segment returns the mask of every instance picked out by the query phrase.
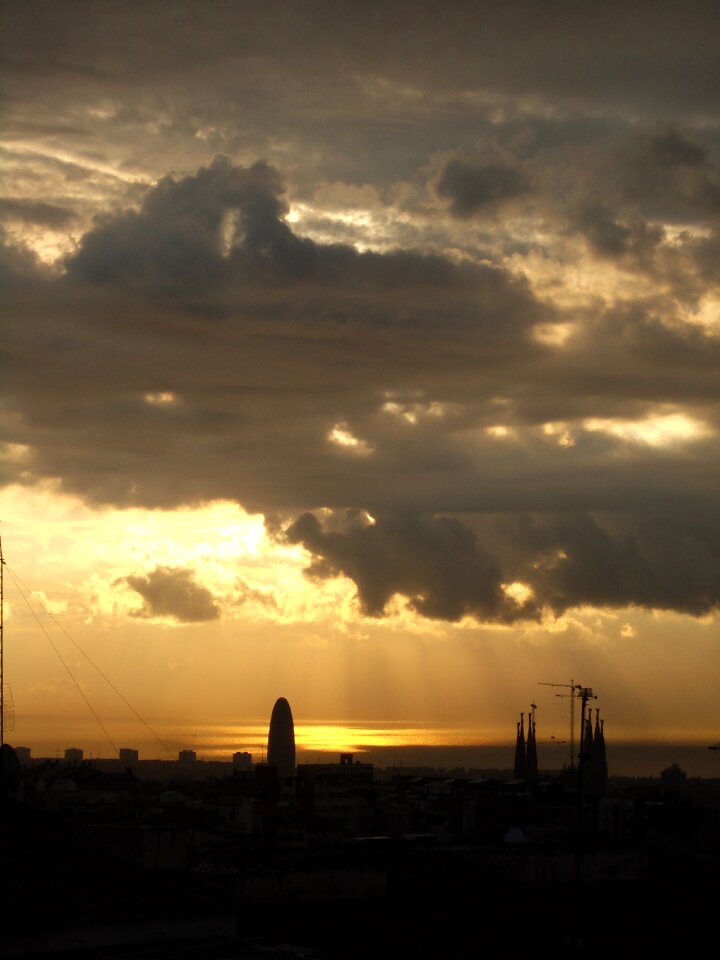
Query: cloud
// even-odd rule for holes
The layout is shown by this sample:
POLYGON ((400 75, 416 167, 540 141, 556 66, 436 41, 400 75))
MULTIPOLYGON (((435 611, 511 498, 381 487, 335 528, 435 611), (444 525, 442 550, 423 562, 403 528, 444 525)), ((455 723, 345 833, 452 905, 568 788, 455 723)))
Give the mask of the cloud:
POLYGON ((380 617, 395 594, 407 598, 412 608, 426 617, 455 621, 468 615, 484 623, 538 620, 543 610, 558 616, 571 608, 585 606, 622 608, 632 606, 675 611, 700 616, 720 608, 720 517, 713 515, 701 521, 691 516, 653 517, 639 521, 618 515, 598 519, 590 514, 476 518, 479 534, 459 518, 386 515, 369 524, 352 519, 344 526, 323 526, 314 514, 305 513, 284 532, 290 543, 300 543, 314 556, 306 575, 320 579, 342 574, 355 582, 361 607, 366 614, 380 617))
POLYGON ((14 220, 22 223, 43 226, 53 229, 62 229, 72 223, 76 217, 74 212, 67 208, 44 202, 30 200, 22 198, 0 197, 0 215, 4 215, 9 220, 14 220))
POLYGON ((234 166, 225 157, 217 157, 211 165, 177 181, 166 176, 146 195, 139 210, 99 219, 95 227, 84 235, 77 251, 66 259, 68 274, 97 283, 131 283, 165 292, 203 293, 226 279, 228 272, 228 253, 237 243, 235 234, 240 231, 245 248, 259 254, 281 241, 282 228, 279 218, 284 211, 279 176, 267 164, 259 162, 248 168, 234 166), (238 226, 228 215, 232 213, 239 218, 238 226))
POLYGON ((674 516, 633 518, 620 514, 601 519, 587 514, 537 519, 520 525, 514 542, 525 555, 522 567, 539 598, 556 613, 581 605, 623 607, 632 605, 649 609, 662 609, 697 615, 710 613, 720 607, 720 517, 712 511, 703 518, 680 509, 674 516))
MULTIPOLYGON (((314 514, 306 513, 297 519, 284 533, 290 543, 300 543, 317 558, 306 572, 312 577, 325 577, 342 574, 351 578, 357 586, 359 599, 364 612, 372 616, 381 616, 389 600, 397 593, 407 597, 412 608, 424 616, 437 619, 458 620, 469 614, 483 620, 513 619, 515 612, 502 591, 500 574, 491 560, 479 546, 471 530, 455 519, 447 517, 424 518, 408 515, 382 517, 372 524, 352 522, 348 531, 324 531, 314 514)), ((532 615, 533 607, 527 607, 524 615, 532 615)))
POLYGON ((664 238, 663 229, 656 227, 649 227, 645 222, 638 220, 629 224, 614 219, 608 208, 599 204, 584 207, 579 213, 576 222, 579 231, 585 235, 594 250, 602 256, 614 259, 631 256, 640 261, 650 258, 664 238))
POLYGON ((720 178, 715 151, 673 128, 658 136, 639 135, 632 139, 620 149, 622 195, 620 200, 633 205, 644 216, 671 222, 695 222, 706 223, 716 221, 720 212, 720 178))
POLYGON ((169 617, 181 623, 195 623, 219 619, 220 609, 209 590, 195 582, 192 570, 182 568, 158 567, 146 576, 132 575, 125 577, 124 581, 143 598, 144 604, 142 608, 135 616, 146 618, 160 618, 169 617))
POLYGON ((450 210, 453 215, 462 219, 470 217, 477 213, 495 208, 504 202, 529 192, 530 186, 528 178, 521 170, 499 163, 474 164, 455 159, 448 162, 442 172, 437 185, 438 195, 451 201, 450 210))
POLYGON ((337 5, 207 4, 147 5, 141 24, 132 5, 16 5, 5 33, 6 160, 16 215, 56 218, 52 231, 25 221, 13 228, 45 261, 63 251, 52 272, 10 242, 0 254, 7 304, 3 350, 5 435, 26 454, 5 463, 9 478, 27 485, 49 479, 95 503, 168 508, 225 497, 285 519, 311 513, 322 519, 320 532, 304 531, 319 563, 354 577, 367 610, 381 610, 391 588, 429 616, 514 618, 521 612, 502 584, 531 584, 536 609, 594 602, 633 603, 702 612, 715 602, 701 571, 673 575, 672 550, 645 527, 677 516, 671 539, 686 544, 687 563, 716 567, 692 520, 712 513, 720 464, 717 325, 720 168, 717 11, 702 3, 655 5, 650 20, 634 4, 499 3, 387 3, 362 15, 341 0, 337 5), (364 506, 377 520, 375 532, 332 526, 328 518, 364 506), (407 560, 407 574, 376 559, 381 543, 407 560), (432 564, 432 552, 447 553, 457 589, 432 564), (521 538, 508 532, 528 515, 534 524, 521 538))

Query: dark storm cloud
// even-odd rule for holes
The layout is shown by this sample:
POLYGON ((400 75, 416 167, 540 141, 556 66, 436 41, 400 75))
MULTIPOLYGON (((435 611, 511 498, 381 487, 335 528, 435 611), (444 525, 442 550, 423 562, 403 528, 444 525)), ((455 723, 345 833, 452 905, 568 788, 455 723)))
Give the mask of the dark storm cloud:
POLYGON ((412 608, 429 617, 456 621, 467 615, 486 621, 536 620, 544 608, 558 615, 576 606, 619 607, 636 606, 652 609, 670 609, 694 615, 706 614, 720 607, 720 518, 715 514, 704 516, 651 517, 639 521, 606 517, 604 522, 588 514, 572 514, 559 518, 523 516, 514 521, 504 519, 493 526, 486 521, 482 529, 498 555, 489 555, 470 526, 449 517, 383 516, 374 524, 353 524, 349 530, 325 530, 313 514, 303 514, 284 532, 290 543, 302 543, 314 558, 306 573, 311 578, 325 578, 342 574, 354 581, 363 612, 380 617, 394 594, 408 599, 412 608), (517 581, 532 588, 532 596, 515 603, 500 587, 517 581))
POLYGON ((672 517, 655 516, 632 520, 613 518, 602 520, 587 515, 563 517, 552 522, 544 520, 519 525, 516 543, 533 561, 523 565, 539 599, 557 613, 580 604, 617 607, 632 605, 653 609, 670 609, 695 615, 706 614, 720 607, 720 518, 714 510, 704 514, 683 512, 681 507, 672 517))
POLYGON ((342 574, 355 581, 362 609, 369 615, 380 616, 392 596, 398 593, 408 598, 413 609, 425 616, 438 619, 458 620, 467 614, 485 620, 512 619, 511 605, 502 593, 499 572, 492 561, 479 546, 473 533, 456 519, 445 517, 423 519, 409 515, 384 517, 372 524, 355 524, 346 532, 335 531, 325 532, 314 514, 306 513, 297 519, 285 532, 290 543, 300 543, 317 558, 307 572, 312 577, 325 577, 342 574))
POLYGON ((701 146, 690 141, 677 132, 671 131, 654 139, 650 147, 651 152, 658 163, 671 168, 683 167, 696 168, 706 168, 708 161, 707 150, 701 146))
POLYGON ((141 5, 94 2, 59 4, 46 0, 3 4, 4 125, 11 143, 47 142, 50 155, 61 145, 75 162, 93 168, 112 166, 153 180, 173 168, 188 172, 219 151, 243 158, 261 155, 292 169, 295 189, 310 191, 319 178, 388 184, 412 177, 419 164, 436 151, 474 150, 479 141, 501 135, 513 124, 557 117, 575 130, 611 118, 652 123, 669 118, 701 127, 709 138, 718 115, 716 88, 720 48, 717 5, 698 0, 679 6, 670 0, 653 4, 652 17, 640 3, 581 4, 527 0, 447 3, 417 0, 360 5, 352 1, 287 3, 153 2, 141 5))
POLYGON ((12 176, 13 237, 34 240, 41 226, 70 234, 54 273, 17 245, 0 250, 8 318, 3 344, 5 437, 29 450, 4 460, 9 479, 28 484, 49 478, 95 503, 168 507, 220 497, 284 516, 364 505, 379 520, 373 529, 298 521, 293 534, 316 554, 316 576, 335 569, 355 579, 364 608, 377 614, 396 591, 429 617, 508 619, 581 603, 634 603, 701 613, 717 601, 702 572, 716 570, 715 555, 692 518, 711 514, 717 494, 720 339, 710 329, 718 283, 720 199, 717 6, 709 3, 597 4, 511 0, 483 3, 222 3, 5 3, 5 159, 12 176), (532 583, 536 598, 522 611, 501 589, 515 578, 532 583), (643 437, 647 419, 669 419, 670 440, 643 437), (520 514, 535 517, 521 537, 509 529, 520 514))
POLYGON ((716 149, 712 155, 708 148, 675 130, 653 137, 635 137, 614 157, 619 166, 619 180, 623 187, 619 200, 633 206, 646 216, 663 218, 669 221, 711 222, 720 216, 720 168, 716 149))
MULTIPOLYGON (((31 459, 15 465, 16 477, 59 476, 66 487, 99 502, 168 505, 230 495, 259 508, 357 504, 457 511, 583 507, 663 501, 679 490, 705 499, 709 480, 675 455, 578 429, 574 448, 561 448, 538 428, 544 421, 607 417, 642 418, 663 402, 687 406, 706 421, 717 395, 718 344, 697 328, 667 324, 664 303, 642 303, 588 313, 562 349, 544 346, 533 337, 534 327, 566 318, 537 301, 526 284, 498 269, 403 251, 359 253, 349 246, 320 244, 296 235, 282 217, 284 203, 279 175, 263 163, 241 168, 221 159, 192 177, 162 179, 137 211, 105 218, 81 240, 62 278, 29 276, 27 259, 17 277, 6 345, 8 439, 32 447, 31 459), (332 440, 331 431, 339 426, 358 441, 357 449, 332 440), (485 432, 498 422, 519 433, 500 441, 485 432), (228 248, 223 248, 223 225, 236 217, 228 248)), ((715 442, 707 439, 700 450, 708 467, 718 458, 715 442)))
POLYGON ((218 619, 220 615, 220 609, 209 590, 196 582, 192 571, 184 568, 158 567, 147 576, 131 575, 126 577, 124 581, 144 599, 144 607, 135 615, 142 618, 171 617, 179 622, 188 623, 203 622, 218 619))
MULTIPOLYGON (((280 215, 284 208, 276 172, 262 164, 243 169, 220 159, 193 177, 162 180, 137 211, 106 218, 85 236, 67 262, 67 274, 44 285, 20 283, 7 345, 10 402, 35 438, 36 468, 99 500, 171 504, 210 496, 233 495, 239 482, 247 498, 258 494, 266 507, 274 489, 280 503, 334 501, 339 483, 363 484, 390 468, 396 455, 383 436, 423 448, 398 432, 392 416, 381 409, 389 394, 441 401, 475 388, 478 369, 487 369, 486 398, 497 392, 496 372, 543 353, 532 338, 533 324, 552 319, 554 313, 534 299, 526 284, 495 268, 405 251, 359 253, 350 246, 318 244, 293 233, 280 215), (328 431, 343 420, 358 429, 371 431, 380 449, 366 466, 327 440, 328 431), (228 249, 223 249, 223 223, 233 223, 228 249), (41 304, 45 297, 54 304, 50 315, 41 304)), ((442 442, 431 416, 426 428, 442 442)))
MULTIPOLYGON (((333 75, 342 83, 342 71, 373 74, 448 91, 490 86, 513 95, 528 92, 572 100, 641 102, 646 108, 686 105, 717 110, 712 85, 719 53, 717 6, 710 0, 687 0, 681 11, 673 0, 657 0, 649 17, 646 4, 611 0, 599 6, 551 0, 538 7, 534 0, 489 0, 479 5, 471 0, 446 5, 436 0, 397 0, 361 5, 348 0, 329 5, 321 0, 307 0, 301 4, 267 3, 255 0, 238 5, 215 0, 145 3, 141 15, 132 5, 87 1, 60 5, 47 0, 5 3, 6 58, 23 78, 62 77, 68 83, 100 83, 123 73, 126 84, 141 87, 145 81, 177 70, 192 75, 201 69, 224 67, 231 61, 242 79, 244 61, 252 58, 261 69, 267 60, 278 59, 292 76, 302 67, 310 72, 310 81, 333 75), (403 57, 397 56, 399 36, 403 42, 403 57)), ((258 92, 263 93, 263 70, 258 71, 258 92)))
POLYGON ((278 172, 261 161, 246 169, 220 156, 196 174, 179 179, 164 177, 146 196, 139 210, 99 219, 95 227, 83 236, 76 252, 66 259, 67 274, 96 284, 117 283, 158 292, 209 293, 217 299, 241 295, 252 285, 263 292, 277 283, 290 290, 295 283, 339 289, 348 307, 354 296, 426 288, 466 295, 470 291, 485 295, 486 308, 495 312, 490 302, 495 297, 508 325, 519 322, 510 312, 523 307, 527 314, 520 321, 526 323, 537 317, 539 310, 523 292, 522 284, 512 281, 500 271, 480 266, 459 266, 442 257, 395 250, 381 256, 372 252, 359 254, 352 246, 338 244, 322 245, 294 234, 283 218, 288 210, 278 172))
POLYGON ((437 189, 440 196, 451 201, 450 208, 453 215, 460 218, 467 218, 479 212, 497 207, 504 202, 528 192, 530 188, 529 181, 525 174, 514 168, 497 163, 481 165, 472 164, 458 160, 451 160, 445 167, 438 182, 437 189))
POLYGON ((48 227, 53 229, 57 229, 68 226, 75 218, 73 211, 63 207, 43 202, 33 201, 18 198, 0 197, 0 216, 4 216, 9 220, 16 220, 24 223, 35 224, 48 227))
POLYGON ((647 260, 656 251, 658 244, 662 242, 665 232, 660 228, 650 226, 639 218, 627 224, 614 218, 610 210, 601 204, 596 204, 579 210, 576 220, 577 229, 585 236, 595 251, 601 256, 616 259, 631 256, 640 262, 647 260))
MULTIPOLYGON (((95 283, 118 282, 201 293, 225 279, 228 272, 227 258, 223 256, 221 231, 224 216, 232 213, 240 216, 244 244, 254 251, 263 251, 280 242, 278 233, 289 233, 279 220, 286 207, 279 198, 281 188, 278 174, 262 162, 247 169, 235 167, 225 158, 217 158, 211 166, 200 170, 197 175, 176 181, 171 177, 164 178, 146 196, 139 210, 105 218, 84 236, 77 252, 67 259, 68 272, 95 283)), ((228 221, 230 241, 235 227, 228 221)))

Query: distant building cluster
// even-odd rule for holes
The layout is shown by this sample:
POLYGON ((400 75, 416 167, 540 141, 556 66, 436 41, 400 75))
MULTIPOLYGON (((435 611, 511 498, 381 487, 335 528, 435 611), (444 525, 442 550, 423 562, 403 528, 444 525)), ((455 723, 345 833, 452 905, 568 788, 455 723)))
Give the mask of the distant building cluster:
MULTIPOLYGON (((236 752, 231 763, 198 761, 194 750, 181 750, 176 761, 140 761, 137 749, 121 748, 117 760, 83 760, 82 749, 69 747, 63 760, 32 760, 26 747, 14 752, 24 767, 12 790, 39 811, 71 813, 77 836, 94 851, 149 870, 216 870, 219 885, 251 858, 282 853, 314 857, 329 852, 361 865, 344 873, 336 864, 320 894, 325 897, 352 897, 367 880, 367 896, 376 895, 377 871, 365 869, 376 857, 431 850, 472 851, 491 876, 532 884, 602 878, 636 880, 647 871, 646 848, 671 827, 674 844, 691 822, 684 806, 688 780, 679 768, 668 768, 653 791, 608 795, 608 775, 603 720, 584 711, 578 765, 550 775, 538 768, 536 725, 533 713, 517 721, 514 766, 506 771, 446 771, 394 768, 381 771, 345 752, 337 762, 296 764, 293 716, 288 701, 281 697, 273 707, 268 736, 267 763, 253 765, 250 752, 236 752)), ((243 872, 244 897, 284 896, 268 873, 258 878, 243 872)), ((316 896, 317 875, 306 873, 296 883, 308 885, 307 896, 316 896)))

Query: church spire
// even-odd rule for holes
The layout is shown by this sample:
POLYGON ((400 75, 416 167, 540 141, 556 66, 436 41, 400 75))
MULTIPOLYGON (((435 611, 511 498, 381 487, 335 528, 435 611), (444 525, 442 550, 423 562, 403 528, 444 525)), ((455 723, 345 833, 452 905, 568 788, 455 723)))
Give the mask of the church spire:
POLYGON ((599 709, 596 712, 596 721, 594 747, 594 751, 596 770, 597 795, 602 796, 607 792, 608 773, 605 741, 604 736, 604 720, 599 719, 599 709))
POLYGON ((537 753, 534 714, 534 708, 533 712, 529 715, 526 756, 526 779, 533 784, 537 781, 537 775, 538 771, 537 764, 537 753))
POLYGON ((517 780, 524 780, 526 776, 526 748, 524 728, 524 713, 520 714, 521 719, 517 724, 517 731, 514 766, 514 778, 517 780))

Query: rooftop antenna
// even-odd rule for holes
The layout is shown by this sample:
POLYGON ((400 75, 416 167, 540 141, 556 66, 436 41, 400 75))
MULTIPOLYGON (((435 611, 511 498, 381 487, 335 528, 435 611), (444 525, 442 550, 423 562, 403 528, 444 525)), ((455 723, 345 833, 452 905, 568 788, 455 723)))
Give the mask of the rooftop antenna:
POLYGON ((3 642, 4 638, 3 634, 4 618, 4 567, 5 563, 2 551, 2 538, 0 533, 0 747, 4 746, 4 709, 5 705, 4 698, 4 666, 3 659, 4 649, 3 642))

